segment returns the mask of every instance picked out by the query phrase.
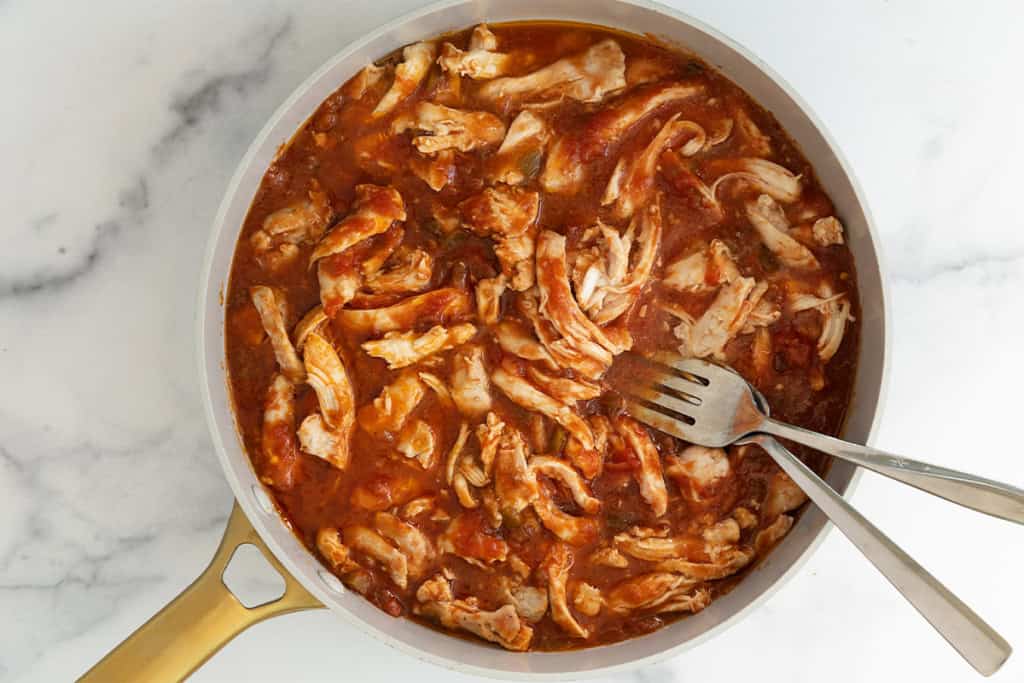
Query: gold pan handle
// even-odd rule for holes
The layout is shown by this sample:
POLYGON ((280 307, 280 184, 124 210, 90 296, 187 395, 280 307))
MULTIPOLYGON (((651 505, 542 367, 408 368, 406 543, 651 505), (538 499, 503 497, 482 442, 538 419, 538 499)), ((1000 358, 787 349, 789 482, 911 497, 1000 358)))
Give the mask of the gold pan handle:
POLYGON ((94 666, 78 680, 82 683, 101 683, 135 680, 159 683, 183 680, 243 630, 267 618, 299 610, 322 608, 322 604, 302 587, 278 561, 263 543, 236 502, 233 507, 223 538, 210 564, 194 582, 94 666), (246 543, 256 546, 285 581, 285 592, 279 599, 250 608, 245 607, 225 585, 221 577, 237 548, 246 543))

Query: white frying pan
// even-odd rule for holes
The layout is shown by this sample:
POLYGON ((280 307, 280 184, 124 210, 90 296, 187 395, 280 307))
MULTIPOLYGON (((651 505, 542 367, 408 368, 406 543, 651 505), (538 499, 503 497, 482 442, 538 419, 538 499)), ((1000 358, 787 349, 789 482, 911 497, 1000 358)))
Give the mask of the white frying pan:
MULTIPOLYGON (((212 228, 198 304, 198 351, 200 380, 211 434, 226 476, 237 499, 225 537, 211 565, 196 582, 96 666, 82 680, 178 680, 188 675, 235 635, 253 623, 284 612, 325 606, 362 630, 409 655, 465 673, 531 680, 577 678, 631 669, 675 655, 725 629, 757 605, 795 571, 821 541, 827 529, 824 514, 810 507, 780 545, 731 591, 700 612, 645 636, 593 649, 553 653, 513 653, 473 640, 451 637, 408 620, 392 618, 343 586, 287 529, 256 476, 237 433, 225 374, 224 311, 221 295, 226 289, 236 240, 263 173, 280 148, 330 94, 366 64, 412 42, 486 21, 563 20, 598 24, 679 44, 711 63, 775 115, 810 160, 844 224, 857 267, 862 312, 859 368, 844 436, 852 441, 868 442, 880 412, 888 350, 886 296, 875 232, 860 190, 838 149, 804 102, 772 70, 734 42, 688 16, 643 0, 453 0, 437 3, 389 23, 341 51, 300 86, 276 112, 252 144, 233 177, 212 228), (287 592, 279 600, 251 609, 242 606, 219 579, 236 546, 247 542, 256 544, 286 579, 287 592)), ((855 478, 855 467, 835 461, 827 478, 836 491, 847 492, 855 478)))

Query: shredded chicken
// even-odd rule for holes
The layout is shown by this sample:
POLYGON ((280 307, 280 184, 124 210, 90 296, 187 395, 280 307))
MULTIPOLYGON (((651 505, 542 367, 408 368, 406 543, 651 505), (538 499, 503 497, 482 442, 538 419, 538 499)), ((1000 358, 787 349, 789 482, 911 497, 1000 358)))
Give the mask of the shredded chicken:
POLYGON ((444 71, 478 80, 492 79, 505 74, 512 64, 509 55, 496 52, 497 48, 497 38, 484 23, 473 29, 467 51, 462 51, 450 43, 444 43, 438 62, 444 71))
POLYGON ((723 159, 715 167, 723 167, 727 172, 717 177, 710 188, 712 195, 716 195, 720 187, 727 181, 740 181, 757 191, 768 195, 779 202, 790 203, 796 201, 801 195, 801 186, 800 177, 792 173, 787 169, 773 162, 757 158, 723 159))
POLYGON ((501 319, 501 298, 507 287, 507 279, 503 274, 492 278, 485 278, 477 282, 475 293, 476 297, 477 315, 481 322, 487 325, 494 325, 501 319))
POLYGON ((604 365, 605 370, 611 364, 613 356, 626 350, 631 343, 623 344, 609 337, 606 331, 599 327, 586 316, 573 296, 569 282, 567 270, 565 237, 550 231, 544 231, 539 236, 537 250, 537 279, 540 296, 539 310, 551 323, 555 329, 572 347, 604 365))
POLYGON ((490 394, 490 383, 484 361, 484 351, 482 346, 474 345, 460 350, 453 355, 451 380, 452 388, 452 398, 461 413, 468 417, 478 417, 491 410, 492 402, 490 394))
POLYGON ((344 252, 364 240, 387 231, 395 221, 404 221, 406 217, 404 202, 400 194, 393 188, 367 184, 362 184, 355 187, 355 200, 348 215, 328 232, 316 246, 310 258, 310 264, 326 257, 344 252))
POLYGON ((559 367, 545 347, 524 328, 517 322, 510 320, 503 320, 493 328, 494 338, 503 351, 523 359, 543 362, 550 368, 555 369, 559 367))
POLYGON ((816 219, 811 226, 811 235, 813 240, 818 246, 823 247, 845 244, 844 235, 844 230, 841 222, 833 216, 829 216, 816 219))
POLYGON ((491 381, 514 402, 528 410, 541 413, 563 426, 568 432, 580 440, 584 447, 590 449, 594 448, 594 438, 589 426, 575 411, 572 407, 558 401, 539 390, 524 379, 499 367, 492 372, 491 381))
POLYGON ((720 240, 714 239, 707 246, 686 256, 677 259, 665 267, 660 283, 677 291, 693 293, 703 293, 716 290, 719 286, 732 282, 741 277, 739 270, 728 247, 720 240))
POLYGON ((345 544, 350 548, 371 558, 382 565, 386 570, 392 582, 401 589, 407 588, 409 574, 408 559, 403 553, 392 545, 382 536, 372 529, 359 525, 355 525, 346 528, 343 535, 345 544))
POLYGON ((403 521, 394 515, 384 512, 377 512, 374 516, 374 525, 378 533, 392 542, 406 558, 408 574, 410 578, 416 579, 424 574, 433 560, 435 554, 432 544, 425 534, 413 525, 403 521))
POLYGON ((541 486, 539 497, 533 502, 533 508, 544 527, 561 540, 573 546, 584 546, 594 541, 599 533, 600 525, 596 518, 570 515, 561 510, 555 503, 547 491, 541 486))
POLYGON ((259 315, 264 330, 271 343, 278 364, 285 376, 295 383, 305 381, 305 372, 297 353, 289 338, 285 322, 288 312, 287 300, 282 292, 275 288, 261 285, 250 287, 250 297, 259 315))
POLYGON ((847 323, 853 320, 851 313, 851 305, 845 294, 834 294, 832 288, 826 283, 822 283, 819 288, 819 296, 802 293, 791 294, 788 306, 793 313, 805 310, 816 310, 822 315, 822 330, 817 343, 818 354, 822 362, 828 362, 838 350, 842 342, 847 323))
POLYGON ((541 390, 556 400, 566 404, 571 404, 577 401, 597 398, 603 391, 600 385, 584 378, 573 379, 566 377, 555 376, 544 371, 539 367, 531 365, 527 369, 528 378, 541 390))
POLYGON ((643 209, 634 219, 625 234, 620 236, 614 229, 600 223, 589 231, 590 240, 596 240, 598 234, 603 237, 608 253, 603 253, 600 246, 595 244, 582 254, 576 256, 573 271, 573 279, 579 304, 596 325, 606 325, 618 319, 631 309, 648 283, 661 245, 662 222, 660 200, 643 209), (631 261, 631 250, 635 255, 631 261))
POLYGON ((642 89, 626 96, 617 104, 595 114, 578 129, 555 140, 549 151, 540 182, 546 192, 560 194, 575 194, 584 183, 589 162, 605 154, 610 147, 619 142, 643 119, 661 107, 686 100, 703 92, 702 86, 684 83, 671 83, 642 89))
POLYGON ((546 476, 561 483, 570 494, 577 505, 587 514, 594 515, 600 510, 601 504, 599 500, 592 495, 588 487, 578 472, 571 466, 560 459, 548 456, 534 456, 529 462, 529 466, 536 474, 546 476))
POLYGON ((519 615, 513 605, 505 605, 494 611, 484 611, 474 602, 452 599, 449 587, 446 600, 433 600, 429 597, 439 591, 433 586, 426 592, 421 585, 422 598, 417 597, 421 602, 412 608, 417 614, 437 620, 443 626, 449 629, 463 629, 486 640, 497 643, 507 649, 515 651, 524 651, 528 648, 533 635, 533 630, 519 615))
POLYGON ((427 75, 436 55, 436 44, 428 42, 420 42, 408 46, 403 49, 403 62, 396 67, 393 83, 378 103, 371 115, 378 118, 390 113, 416 90, 427 75))
POLYGON ((600 379, 606 370, 610 361, 605 350, 596 345, 587 345, 586 349, 591 355, 587 355, 575 347, 569 340, 562 338, 550 320, 541 315, 539 293, 532 289, 520 294, 516 301, 519 311, 531 322, 536 336, 543 346, 554 368, 566 368, 583 377, 593 380, 600 379))
POLYGON ((325 193, 315 187, 308 192, 308 199, 275 211, 265 218, 260 228, 250 236, 250 242, 260 262, 271 271, 276 271, 292 263, 299 255, 299 245, 312 243, 320 239, 332 216, 332 210, 325 193))
POLYGON ((479 512, 470 511, 455 517, 438 540, 438 548, 441 552, 453 554, 472 564, 483 567, 503 562, 507 559, 509 548, 505 541, 488 533, 486 524, 479 512))
POLYGON ((696 502, 704 501, 715 485, 731 474, 730 463, 723 449, 692 445, 677 456, 667 456, 666 461, 665 474, 675 481, 680 489, 696 502))
POLYGON ((305 342, 310 333, 316 332, 320 333, 323 327, 328 321, 328 317, 324 311, 322 305, 317 305, 306 313, 293 329, 294 347, 299 353, 303 350, 305 342))
POLYGON ((421 101, 416 106, 412 115, 397 118, 392 127, 392 133, 399 134, 411 129, 425 133, 413 137, 412 143, 420 153, 428 155, 434 154, 447 150, 455 150, 466 152, 499 144, 503 140, 506 131, 505 126, 501 119, 491 113, 480 111, 467 111, 425 101, 421 101))
POLYGON ((349 432, 333 429, 326 423, 321 414, 315 413, 306 417, 301 424, 297 432, 301 445, 302 451, 321 458, 337 469, 346 469, 350 456, 350 452, 348 438, 349 432))
POLYGON ((486 101, 520 101, 535 102, 545 100, 569 99, 585 102, 599 102, 609 93, 622 89, 625 85, 625 56, 615 40, 605 40, 580 53, 560 60, 524 76, 498 78, 483 85, 477 94, 486 101))
POLYGON ((694 590, 694 582, 686 577, 666 572, 656 572, 631 578, 619 583, 608 592, 605 598, 605 605, 615 613, 624 614, 643 609, 653 609, 658 612, 688 611, 697 612, 704 608, 710 601, 710 592, 705 589, 694 590))
POLYGON ((806 270, 814 270, 819 268, 820 264, 809 249, 788 234, 789 223, 780 206, 767 194, 761 194, 757 200, 746 204, 746 214, 751 224, 764 244, 784 265, 794 268, 806 270))
POLYGON ((577 611, 587 616, 592 617, 597 616, 603 605, 603 601, 600 590, 596 587, 586 582, 581 582, 577 584, 574 594, 573 605, 577 611))
POLYGON ((425 421, 421 419, 415 419, 406 423, 399 434, 396 444, 396 451, 406 459, 416 461, 425 470, 429 470, 436 464, 438 443, 434 429, 425 421))
POLYGON ((534 586, 518 585, 513 587, 508 585, 510 581, 505 577, 501 577, 502 581, 501 589, 502 597, 507 604, 511 604, 522 618, 531 623, 535 623, 541 620, 548 611, 548 592, 534 586))
POLYGON ((391 370, 403 368, 417 363, 433 355, 455 347, 467 341, 476 334, 476 327, 470 323, 463 323, 449 328, 439 325, 435 326, 425 333, 391 331, 380 339, 365 342, 361 345, 368 355, 384 359, 391 370))
POLYGON ((519 185, 531 179, 540 172, 545 150, 552 136, 551 128, 543 118, 529 110, 523 110, 513 120, 499 149, 489 161, 490 172, 489 177, 492 183, 502 182, 511 185, 519 185))
POLYGON ((368 91, 372 89, 383 79, 387 72, 387 69, 371 63, 358 72, 355 76, 342 87, 342 91, 345 96, 355 100, 359 100, 363 98, 368 91))
POLYGON ((761 515, 762 521, 770 523, 776 519, 781 514, 792 511, 801 506, 807 499, 806 495, 784 472, 777 472, 769 482, 767 493, 761 509, 761 515))
POLYGON ((408 370, 399 374, 394 381, 383 388, 379 396, 358 410, 357 419, 360 426, 370 434, 379 435, 385 432, 397 433, 425 394, 426 389, 415 370, 408 370))
POLYGON ((344 366, 333 346, 318 333, 311 333, 307 338, 304 348, 304 358, 307 381, 316 393, 321 413, 326 423, 347 439, 353 425, 354 397, 352 385, 344 366))
POLYGON ((745 329, 751 314, 758 306, 767 291, 767 282, 755 283, 753 278, 740 277, 721 286, 716 297, 700 318, 694 321, 683 311, 671 311, 679 317, 681 322, 673 331, 680 342, 679 353, 686 357, 708 357, 723 358, 725 346, 745 329))
POLYGON ((417 325, 434 324, 448 324, 468 317, 472 311, 472 303, 468 294, 463 290, 456 288, 442 288, 409 297, 391 306, 383 308, 352 310, 347 308, 339 312, 335 320, 352 333, 372 335, 385 333, 397 330, 407 330, 417 325))
POLYGON ((495 253, 501 265, 502 271, 511 289, 521 292, 534 284, 533 260, 537 218, 539 210, 539 193, 513 187, 499 186, 487 188, 480 193, 465 200, 459 205, 464 225, 478 235, 492 238, 495 242, 495 253))
POLYGON ((382 270, 365 279, 365 287, 370 291, 378 294, 405 293, 420 292, 429 286, 433 270, 434 259, 429 253, 421 249, 407 249, 399 248, 382 270))
POLYGON ((600 566, 612 568, 624 569, 629 566, 629 561, 619 550, 613 547, 604 547, 593 552, 590 557, 590 562, 600 566))
POLYGON ((568 575, 574 560, 572 552, 564 543, 557 543, 552 546, 544 560, 542 565, 548 584, 550 610, 552 618, 565 632, 574 637, 585 639, 589 637, 589 632, 574 617, 568 605, 567 588, 568 575))
POLYGON ((275 374, 266 392, 261 435, 261 451, 266 470, 270 474, 264 476, 264 482, 281 490, 288 490, 294 485, 298 460, 294 431, 295 417, 294 394, 294 385, 282 374, 275 374))
POLYGON ((621 157, 615 167, 606 187, 601 203, 606 206, 611 204, 613 214, 620 219, 629 218, 638 209, 648 203, 654 192, 654 184, 659 158, 664 151, 686 139, 681 151, 684 156, 692 156, 703 148, 706 136, 703 128, 695 122, 680 119, 680 114, 674 114, 662 127, 649 144, 634 155, 621 157))
POLYGON ((438 192, 454 180, 457 168, 454 149, 446 149, 430 155, 413 155, 409 160, 409 170, 430 187, 433 191, 438 192))
POLYGON ((317 549, 335 573, 344 574, 359 569, 359 565, 351 558, 351 550, 341 542, 341 535, 337 528, 325 527, 319 530, 316 537, 316 543, 317 549))
POLYGON ((509 430, 502 434, 497 450, 494 466, 494 489, 497 496, 502 514, 514 518, 537 499, 540 492, 535 470, 527 464, 527 446, 521 434, 516 430, 509 430))
POLYGON ((613 421, 614 429, 638 459, 640 467, 635 473, 641 496, 651 507, 654 514, 659 517, 667 512, 668 497, 658 451, 646 429, 633 419, 626 416, 618 416, 613 421))

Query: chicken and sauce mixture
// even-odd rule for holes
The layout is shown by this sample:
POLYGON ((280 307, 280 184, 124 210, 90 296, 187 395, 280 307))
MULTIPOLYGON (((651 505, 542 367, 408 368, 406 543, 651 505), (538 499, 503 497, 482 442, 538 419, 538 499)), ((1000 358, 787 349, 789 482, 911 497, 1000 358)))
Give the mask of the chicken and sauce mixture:
POLYGON ((787 533, 804 496, 758 447, 704 448, 655 432, 632 419, 606 377, 618 354, 669 350, 730 365, 755 384, 783 420, 833 434, 841 428, 855 367, 857 298, 853 265, 841 225, 807 162, 770 115, 700 60, 645 39, 578 24, 488 25, 418 44, 363 69, 325 101, 268 169, 248 215, 235 255, 227 301, 227 357, 238 422, 254 466, 296 533, 346 585, 388 613, 467 633, 512 650, 554 650, 613 642, 657 629, 679 615, 700 611, 787 533))

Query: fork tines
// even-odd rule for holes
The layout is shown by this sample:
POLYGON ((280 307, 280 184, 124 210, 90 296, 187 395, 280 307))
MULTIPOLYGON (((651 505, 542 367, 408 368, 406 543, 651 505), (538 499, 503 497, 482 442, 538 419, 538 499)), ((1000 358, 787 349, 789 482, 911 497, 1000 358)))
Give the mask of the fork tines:
POLYGON ((627 410, 636 418, 655 428, 685 440, 693 436, 687 433, 686 426, 692 426, 695 422, 693 415, 694 409, 703 403, 703 391, 710 383, 704 375, 707 363, 696 359, 685 359, 670 353, 659 353, 648 357, 632 352, 625 354, 627 370, 614 373, 612 382, 626 397, 627 410))

